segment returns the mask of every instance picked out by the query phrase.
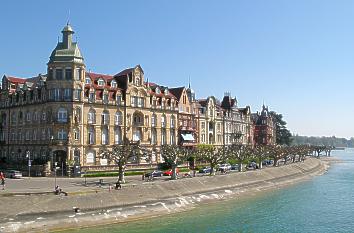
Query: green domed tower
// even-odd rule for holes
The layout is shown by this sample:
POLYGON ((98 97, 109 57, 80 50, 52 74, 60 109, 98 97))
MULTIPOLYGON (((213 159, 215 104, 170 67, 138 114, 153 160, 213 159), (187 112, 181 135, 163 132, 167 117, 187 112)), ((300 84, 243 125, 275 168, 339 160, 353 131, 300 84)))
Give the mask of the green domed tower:
MULTIPOLYGON (((77 132, 82 132, 82 124, 83 94, 85 75, 85 68, 84 59, 78 46, 77 42, 73 42, 73 38, 74 31, 69 23, 62 29, 62 42, 59 41, 50 56, 49 62, 47 64, 47 76, 46 87, 48 96, 47 97, 48 102, 47 106, 48 116, 51 120, 52 124, 52 130, 51 149, 56 162, 61 163, 66 163, 69 161, 79 160, 74 156, 73 149, 81 146, 83 141, 82 137, 78 138, 77 132), (77 140, 72 140, 74 136, 77 140)), ((79 154, 76 157, 81 155, 79 154)))

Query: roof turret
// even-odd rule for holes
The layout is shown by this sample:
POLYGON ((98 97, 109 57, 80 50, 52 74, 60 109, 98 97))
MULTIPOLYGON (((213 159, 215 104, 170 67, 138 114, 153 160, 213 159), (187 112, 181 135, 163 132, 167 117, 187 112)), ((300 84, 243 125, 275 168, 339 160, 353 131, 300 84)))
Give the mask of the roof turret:
POLYGON ((50 58, 49 63, 58 62, 72 62, 83 63, 84 58, 83 57, 77 43, 72 41, 72 36, 74 33, 74 31, 69 23, 63 28, 62 32, 63 36, 62 38, 62 42, 58 42, 57 46, 56 47, 51 54, 50 58))

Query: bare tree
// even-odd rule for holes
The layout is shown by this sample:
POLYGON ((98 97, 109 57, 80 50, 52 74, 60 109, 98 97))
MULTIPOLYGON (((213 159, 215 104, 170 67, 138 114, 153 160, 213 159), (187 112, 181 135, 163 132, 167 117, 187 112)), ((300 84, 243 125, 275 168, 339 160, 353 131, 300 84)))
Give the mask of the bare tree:
POLYGON ((106 148, 101 149, 100 152, 101 157, 107 158, 109 162, 118 165, 118 171, 119 169, 118 175, 118 179, 121 183, 125 183, 125 176, 124 178, 126 165, 129 160, 130 159, 136 156, 140 153, 139 149, 140 148, 136 145, 124 144, 126 145, 114 145, 111 151, 106 148))
POLYGON ((210 175, 214 175, 215 173, 215 168, 218 164, 226 161, 227 159, 227 154, 226 149, 222 148, 217 148, 212 145, 207 145, 201 144, 197 146, 197 150, 196 154, 199 161, 204 161, 209 163, 211 169, 210 171, 210 175))
POLYGON ((167 164, 168 163, 172 168, 172 172, 171 179, 177 179, 177 174, 176 170, 178 165, 186 161, 188 157, 189 153, 188 150, 180 146, 176 145, 165 145, 161 146, 161 155, 167 164))

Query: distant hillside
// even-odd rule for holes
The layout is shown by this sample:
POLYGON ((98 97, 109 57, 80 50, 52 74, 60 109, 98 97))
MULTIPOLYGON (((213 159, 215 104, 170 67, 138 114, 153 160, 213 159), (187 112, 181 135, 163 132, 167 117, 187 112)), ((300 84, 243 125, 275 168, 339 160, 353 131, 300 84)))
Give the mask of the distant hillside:
POLYGON ((354 138, 352 138, 349 140, 345 138, 338 138, 334 136, 330 137, 316 137, 310 136, 312 137, 295 135, 293 136, 292 137, 292 145, 310 144, 313 145, 325 145, 339 147, 354 147, 354 138))

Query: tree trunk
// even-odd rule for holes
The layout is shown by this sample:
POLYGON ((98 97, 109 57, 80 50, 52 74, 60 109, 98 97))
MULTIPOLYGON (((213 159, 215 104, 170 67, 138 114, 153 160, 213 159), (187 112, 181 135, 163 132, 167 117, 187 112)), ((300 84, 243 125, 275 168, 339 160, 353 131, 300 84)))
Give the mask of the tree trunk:
POLYGON ((278 160, 276 159, 274 159, 274 163, 273 166, 276 167, 277 165, 278 160))
POLYGON ((260 156, 259 161, 259 169, 262 169, 262 158, 260 156))
POLYGON ((171 178, 172 180, 176 180, 177 178, 177 174, 176 169, 177 171, 177 166, 172 166, 172 173, 171 178))
POLYGON ((242 172, 243 170, 243 166, 242 161, 239 161, 239 167, 238 168, 239 172, 242 172))
POLYGON ((119 179, 120 183, 125 183, 125 179, 124 175, 125 171, 125 166, 121 165, 119 165, 119 176, 118 181, 119 179))
POLYGON ((214 165, 211 165, 210 175, 215 175, 215 170, 214 165))

